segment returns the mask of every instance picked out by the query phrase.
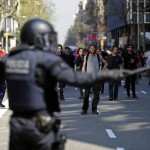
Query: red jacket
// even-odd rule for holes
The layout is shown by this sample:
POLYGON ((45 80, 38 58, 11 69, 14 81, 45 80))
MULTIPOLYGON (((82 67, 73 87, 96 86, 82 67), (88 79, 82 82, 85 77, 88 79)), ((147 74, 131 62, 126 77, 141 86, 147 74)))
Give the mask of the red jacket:
POLYGON ((1 58, 5 56, 7 54, 4 52, 0 51, 0 56, 1 58))

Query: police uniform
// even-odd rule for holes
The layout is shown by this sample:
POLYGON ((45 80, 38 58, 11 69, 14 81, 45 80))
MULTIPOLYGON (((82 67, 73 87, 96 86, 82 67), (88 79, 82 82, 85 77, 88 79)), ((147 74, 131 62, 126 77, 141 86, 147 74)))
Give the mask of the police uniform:
POLYGON ((35 51, 28 49, 24 46, 20 46, 14 51, 10 53, 6 60, 6 70, 5 68, 7 84, 9 101, 9 107, 13 112, 10 122, 11 126, 10 131, 10 150, 38 149, 43 150, 50 149, 53 139, 52 133, 48 132, 47 134, 39 130, 43 127, 38 126, 38 116, 46 116, 47 118, 52 117, 54 112, 58 112, 60 111, 57 94, 55 90, 56 82, 56 78, 52 76, 50 72, 51 60, 55 59, 56 56, 49 53, 36 50, 35 51))

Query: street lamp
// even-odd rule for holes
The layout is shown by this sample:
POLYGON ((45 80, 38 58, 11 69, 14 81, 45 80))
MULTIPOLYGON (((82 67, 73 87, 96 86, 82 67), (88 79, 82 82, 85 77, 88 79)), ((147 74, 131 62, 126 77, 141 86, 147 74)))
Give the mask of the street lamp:
POLYGON ((7 20, 7 16, 5 19, 5 40, 6 38, 5 45, 6 53, 8 53, 8 29, 7 24, 8 26, 7 20))

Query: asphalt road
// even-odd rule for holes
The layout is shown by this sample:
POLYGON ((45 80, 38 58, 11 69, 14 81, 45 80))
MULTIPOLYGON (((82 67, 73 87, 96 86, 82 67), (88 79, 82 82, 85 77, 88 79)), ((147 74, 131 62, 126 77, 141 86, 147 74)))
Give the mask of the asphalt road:
MULTIPOLYGON (((100 97, 100 101, 98 107, 101 115, 93 115, 90 107, 87 115, 81 115, 82 100, 78 100, 79 94, 79 90, 75 90, 75 88, 67 86, 65 89, 65 96, 66 100, 61 102, 61 113, 56 115, 62 119, 62 127, 61 132, 67 136, 68 138, 66 145, 66 150, 150 150, 150 97, 150 87, 148 84, 148 79, 145 77, 143 77, 136 86, 136 92, 139 98, 138 100, 132 99, 127 99, 125 90, 123 86, 120 87, 119 92, 119 101, 108 101, 108 86, 105 82, 105 89, 104 93, 100 97)), ((11 114, 10 110, 5 109, 5 114, 4 109, 0 109, 0 150, 8 150, 8 144, 9 128, 8 121, 11 114)), ((3 102, 7 103, 7 99, 3 102)), ((90 96, 92 99, 92 94, 90 96)), ((90 105, 91 107, 91 100, 90 105)))

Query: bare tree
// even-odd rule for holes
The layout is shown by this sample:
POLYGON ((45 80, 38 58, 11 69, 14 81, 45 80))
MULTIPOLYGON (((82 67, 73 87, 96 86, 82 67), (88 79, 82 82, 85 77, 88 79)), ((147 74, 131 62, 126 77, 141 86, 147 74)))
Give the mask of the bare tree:
POLYGON ((54 9, 53 11, 54 5, 52 1, 53 0, 49 0, 47 3, 42 0, 18 0, 20 1, 19 12, 15 14, 16 20, 17 20, 19 24, 19 29, 24 23, 24 22, 30 19, 35 17, 39 17, 47 20, 50 21, 53 19, 53 15, 54 9))
POLYGON ((8 0, 5 0, 1 2, 0 5, 1 6, 0 13, 1 18, 0 19, 0 31, 2 31, 3 24, 5 19, 6 18, 10 16, 13 16, 16 12, 18 8, 19 3, 18 0, 13 0, 12 6, 11 4, 9 7, 8 2, 8 0))

